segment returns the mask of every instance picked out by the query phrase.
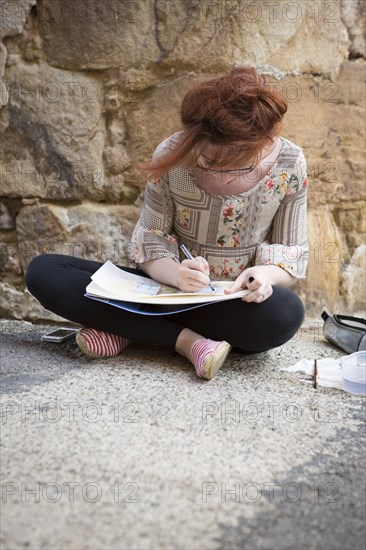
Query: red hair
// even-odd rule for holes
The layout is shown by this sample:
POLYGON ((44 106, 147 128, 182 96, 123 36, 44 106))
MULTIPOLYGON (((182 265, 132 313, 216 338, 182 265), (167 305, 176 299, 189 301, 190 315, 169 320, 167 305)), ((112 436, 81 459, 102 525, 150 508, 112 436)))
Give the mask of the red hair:
POLYGON ((174 166, 180 163, 189 167, 197 161, 201 148, 207 144, 216 146, 213 160, 215 166, 249 166, 257 163, 263 149, 279 132, 281 121, 287 110, 287 103, 281 94, 268 85, 264 76, 259 74, 253 67, 243 66, 209 80, 204 81, 190 90, 183 99, 180 110, 180 116, 183 129, 175 146, 149 163, 135 163, 140 170, 147 171, 149 177, 158 177, 174 166))

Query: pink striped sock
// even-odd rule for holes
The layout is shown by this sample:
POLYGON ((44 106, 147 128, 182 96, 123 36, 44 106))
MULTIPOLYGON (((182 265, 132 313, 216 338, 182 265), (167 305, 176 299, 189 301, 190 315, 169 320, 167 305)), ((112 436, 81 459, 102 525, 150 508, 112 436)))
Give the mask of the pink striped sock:
POLYGON ((197 376, 202 378, 205 374, 206 368, 206 359, 212 354, 221 346, 223 342, 211 340, 212 339, 200 339, 195 342, 192 347, 191 352, 191 359, 196 371, 197 376))
POLYGON ((122 350, 126 348, 130 341, 126 338, 91 328, 84 328, 77 333, 76 341, 80 349, 87 355, 94 357, 109 357, 118 355, 122 350))

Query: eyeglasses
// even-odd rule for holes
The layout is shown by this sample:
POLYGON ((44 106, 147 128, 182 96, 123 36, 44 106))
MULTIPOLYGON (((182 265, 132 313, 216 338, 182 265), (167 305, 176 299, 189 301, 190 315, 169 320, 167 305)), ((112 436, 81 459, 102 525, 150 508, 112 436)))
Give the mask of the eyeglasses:
POLYGON ((235 170, 222 170, 212 169, 200 166, 201 165, 196 164, 196 167, 208 173, 214 174, 223 173, 234 174, 239 175, 243 175, 250 172, 254 170, 255 166, 251 166, 247 168, 243 168, 235 170))

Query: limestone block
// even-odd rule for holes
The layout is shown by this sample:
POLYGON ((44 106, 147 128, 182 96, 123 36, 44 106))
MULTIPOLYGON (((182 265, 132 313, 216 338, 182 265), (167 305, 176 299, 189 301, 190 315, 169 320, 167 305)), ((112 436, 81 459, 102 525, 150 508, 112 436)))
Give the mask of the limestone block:
POLYGON ((8 94, 5 86, 0 77, 0 110, 1 108, 1 107, 7 104, 8 100, 8 94))
POLYGON ((24 65, 17 63, 7 69, 6 80, 10 95, 9 105, 7 106, 9 122, 0 140, 0 168, 1 194, 11 197, 27 196, 54 199, 74 199, 83 197, 104 198, 103 183, 104 185, 102 154, 104 146, 104 128, 101 118, 101 109, 102 87, 97 81, 89 76, 53 68, 43 64, 24 65))
POLYGON ((20 262, 16 231, 15 230, 9 231, 0 231, 0 272, 2 273, 2 277, 7 276, 10 280, 13 275, 21 275, 22 272, 20 262))
POLYGON ((20 290, 7 283, 0 281, 0 293, 2 297, 0 304, 0 316, 7 318, 19 319, 26 319, 32 321, 51 321, 62 322, 64 319, 43 308, 43 306, 31 295, 27 289, 24 290, 20 290))
POLYGON ((16 219, 17 232, 19 241, 25 240, 31 236, 31 239, 51 239, 63 235, 69 223, 69 220, 66 209, 59 206, 43 204, 32 206, 32 205, 23 207, 16 219))
POLYGON ((4 83, 3 80, 5 65, 7 52, 5 47, 1 42, 0 44, 0 109, 2 108, 1 107, 7 104, 9 96, 4 83))
POLYGON ((362 216, 360 216, 360 212, 355 209, 352 208, 348 209, 341 209, 337 210, 337 216, 336 220, 343 231, 347 233, 352 232, 359 228, 362 230, 362 228, 360 228, 360 224, 362 224, 362 216))
POLYGON ((342 20, 339 2, 328 3, 328 7, 321 2, 313 3, 303 0, 295 2, 270 2, 263 0, 255 2, 214 0, 197 2, 193 0, 158 0, 155 4, 157 27, 156 35, 160 50, 159 63, 171 67, 183 66, 188 69, 202 68, 206 71, 222 70, 245 62, 271 65, 291 74, 303 72, 324 73, 334 78, 338 73, 340 64, 347 55, 350 42, 346 28, 342 20))
POLYGON ((336 82, 338 88, 337 91, 337 96, 338 102, 346 105, 364 108, 366 100, 366 88, 365 84, 366 76, 366 64, 364 59, 360 58, 354 61, 344 60, 340 68, 340 72, 336 82))
POLYGON ((365 204, 363 203, 358 204, 352 203, 342 203, 340 208, 334 211, 335 221, 342 232, 349 249, 353 253, 355 249, 365 242, 366 238, 366 219, 365 204))
POLYGON ((104 109, 108 115, 108 119, 112 116, 122 118, 126 107, 135 104, 139 103, 139 92, 144 92, 160 82, 159 77, 153 69, 138 70, 133 68, 131 69, 113 69, 102 73, 107 77, 103 79, 104 89, 104 109))
POLYGON ((150 0, 100 0, 96 1, 74 0, 40 0, 37 5, 40 31, 46 56, 49 63, 55 66, 70 69, 103 69, 113 67, 133 67, 141 63, 151 63, 159 56, 154 34, 153 9, 150 0))
POLYGON ((119 80, 119 84, 124 90, 133 92, 137 91, 141 91, 151 87, 152 86, 159 83, 159 79, 157 74, 154 71, 146 69, 142 70, 143 69, 130 68, 132 69, 124 70, 120 71, 121 74, 119 80))
POLYGON ((51 253, 64 254, 102 261, 109 259, 116 264, 127 262, 126 249, 139 214, 139 209, 133 206, 105 205, 89 203, 84 203, 80 205, 67 207, 60 207, 48 204, 24 206, 16 219, 20 260, 24 273, 29 262, 34 256, 44 253, 51 253))
MULTIPOLYGON (((277 46, 272 50, 273 54, 268 57, 267 63, 277 66, 291 74, 302 73, 319 73, 333 80, 338 76, 340 66, 344 59, 348 57, 350 42, 347 30, 342 20, 341 5, 337 2, 319 2, 313 3, 306 0, 290 3, 284 2, 280 4, 278 9, 284 20, 288 19, 293 20, 292 26, 296 28, 288 41, 280 40, 277 46)), ((268 26, 266 31, 270 34, 273 27, 268 26)))
POLYGON ((128 129, 130 154, 132 160, 144 160, 151 156, 158 143, 176 131, 180 129, 179 111, 182 99, 189 89, 195 85, 200 81, 206 79, 198 76, 191 72, 190 74, 162 82, 156 86, 150 96, 146 99, 141 98, 135 108, 126 109, 126 125, 128 129))
POLYGON ((4 39, 8 53, 7 65, 11 65, 13 56, 19 56, 24 62, 35 63, 44 59, 44 54, 42 48, 41 38, 38 31, 37 18, 37 9, 31 11, 25 23, 21 33, 4 39))
POLYGON ((6 61, 7 51, 5 47, 1 42, 0 45, 0 77, 1 79, 4 75, 5 63, 6 61))
POLYGON ((0 230, 11 230, 15 228, 15 222, 12 214, 9 208, 5 203, 1 202, 0 203, 0 230))
POLYGON ((105 193, 107 200, 116 203, 130 204, 133 203, 141 189, 135 185, 130 184, 137 184, 137 179, 130 165, 130 158, 125 146, 121 144, 116 144, 113 146, 104 147, 103 158, 105 170, 104 187, 105 193))
POLYGON ((16 34, 21 33, 25 22, 32 6, 36 5, 36 0, 0 0, 0 38, 16 34))
POLYGON ((349 264, 342 274, 341 285, 346 302, 348 310, 351 314, 356 311, 365 310, 366 306, 366 246, 363 242, 355 251, 349 264))
POLYGON ((112 145, 117 145, 121 143, 125 140, 126 136, 126 131, 124 119, 121 119, 120 117, 112 118, 111 116, 107 123, 108 135, 109 140, 112 145))
MULTIPOLYGON (((0 40, 5 37, 16 34, 21 33, 25 22, 32 6, 36 4, 36 0, 22 0, 21 2, 12 0, 0 0, 0 40)), ((9 98, 3 78, 7 52, 5 47, 0 41, 0 109, 7 104, 9 98)))
POLYGON ((321 308, 326 306, 333 310, 341 301, 339 290, 339 282, 340 278, 343 252, 341 235, 336 225, 331 212, 325 209, 309 210, 308 217, 309 261, 306 278, 301 285, 302 291, 306 299, 306 306, 313 311, 321 312, 321 308))
POLYGON ((106 168, 112 174, 118 174, 128 167, 130 163, 130 159, 128 153, 126 149, 123 145, 116 145, 113 147, 106 147, 103 154, 105 162, 106 168))
POLYGON ((365 33, 366 35, 366 3, 362 0, 341 0, 341 9, 342 19, 347 28, 351 40, 350 53, 350 57, 353 58, 361 57, 365 58, 366 46, 365 33))
POLYGON ((334 82, 321 78, 313 79, 307 78, 287 77, 280 81, 271 83, 288 99, 288 111, 285 116, 281 133, 302 147, 308 163, 309 203, 312 208, 331 202, 339 204, 345 201, 363 200, 365 196, 364 173, 365 153, 364 149, 365 137, 364 111, 365 95, 365 61, 351 62, 347 60, 342 64, 339 77, 334 82))

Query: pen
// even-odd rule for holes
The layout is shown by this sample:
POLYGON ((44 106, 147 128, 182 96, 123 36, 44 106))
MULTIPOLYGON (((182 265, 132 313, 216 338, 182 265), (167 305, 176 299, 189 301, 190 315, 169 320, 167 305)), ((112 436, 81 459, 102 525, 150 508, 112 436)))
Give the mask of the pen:
MULTIPOLYGON (((180 247, 182 251, 186 257, 187 258, 191 260, 194 260, 194 258, 190 252, 184 244, 180 244, 180 247)), ((215 290, 211 282, 209 285, 210 289, 211 287, 212 292, 215 292, 215 290)))
POLYGON ((318 370, 317 361, 315 358, 314 363, 314 378, 313 385, 314 389, 317 389, 318 383, 318 370))

